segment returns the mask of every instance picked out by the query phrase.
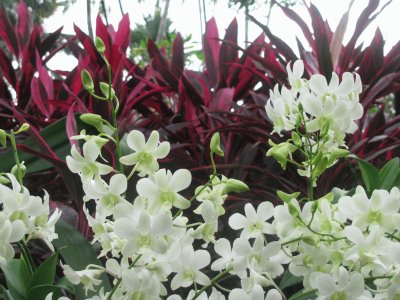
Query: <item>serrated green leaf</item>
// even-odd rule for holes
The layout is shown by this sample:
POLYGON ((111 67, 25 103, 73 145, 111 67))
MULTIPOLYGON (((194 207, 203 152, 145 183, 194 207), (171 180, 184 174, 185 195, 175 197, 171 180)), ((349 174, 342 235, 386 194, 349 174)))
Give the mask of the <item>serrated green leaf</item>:
POLYGON ((400 173, 400 159, 397 157, 391 160, 385 164, 383 168, 379 171, 379 184, 378 188, 388 190, 388 191, 394 187, 397 183, 399 179, 400 173))
POLYGON ((377 188, 378 183, 379 173, 378 169, 368 162, 361 159, 358 159, 359 164, 362 177, 365 186, 368 192, 370 193, 375 189, 377 188))
POLYGON ((24 300, 24 290, 22 285, 20 281, 20 260, 18 259, 12 259, 4 265, 0 265, 6 279, 7 287, 14 300, 24 300))
POLYGON ((35 288, 36 286, 47 285, 53 285, 55 280, 56 269, 58 261, 58 251, 53 254, 36 269, 30 281, 27 290, 29 295, 30 290, 35 288))
MULTIPOLYGON (((58 239, 54 240, 53 244, 59 251, 65 263, 72 267, 75 270, 83 270, 88 264, 103 265, 97 257, 97 255, 92 246, 82 234, 70 225, 60 220, 56 225, 56 232, 58 235, 58 239)), ((80 285, 75 287, 75 300, 87 299, 83 287, 80 285)), ((111 291, 111 286, 108 278, 104 273, 100 278, 103 283, 99 286, 99 290, 103 286, 105 291, 111 291)), ((91 296, 90 290, 87 296, 91 296)))

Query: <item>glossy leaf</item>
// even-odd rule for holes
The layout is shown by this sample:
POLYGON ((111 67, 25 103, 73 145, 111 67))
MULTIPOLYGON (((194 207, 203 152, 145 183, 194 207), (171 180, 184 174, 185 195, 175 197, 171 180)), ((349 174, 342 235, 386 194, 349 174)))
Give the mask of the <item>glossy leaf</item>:
POLYGON ((1 269, 3 272, 6 279, 7 285, 8 288, 14 300, 22 300, 24 299, 25 291, 22 285, 20 274, 20 260, 18 259, 12 259, 5 264, 1 265, 1 269))
MULTIPOLYGON (((54 252, 48 259, 41 263, 38 267, 34 272, 30 281, 27 287, 27 294, 28 296, 35 287, 43 285, 53 285, 55 280, 56 270, 58 262, 58 252, 54 252)), ((28 297, 28 299, 34 299, 29 297, 28 297)), ((39 299, 41 298, 37 298, 35 299, 39 299)))

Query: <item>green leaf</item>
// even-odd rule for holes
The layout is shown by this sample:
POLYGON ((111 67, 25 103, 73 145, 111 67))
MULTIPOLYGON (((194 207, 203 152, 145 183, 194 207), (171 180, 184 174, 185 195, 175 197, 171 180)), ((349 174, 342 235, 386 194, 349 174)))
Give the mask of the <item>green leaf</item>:
POLYGON ((8 289, 14 300, 24 300, 24 298, 25 290, 24 290, 20 280, 20 260, 18 259, 12 259, 4 265, 0 265, 5 277, 8 289))
POLYGON ((291 274, 289 270, 286 270, 283 275, 279 285, 279 288, 282 290, 286 288, 303 282, 303 277, 298 277, 291 274))
POLYGON ((291 296, 288 300, 312 300, 317 298, 317 296, 315 290, 308 291, 306 292, 303 290, 300 291, 291 296))
POLYGON ((1 299, 9 300, 13 300, 13 298, 10 292, 2 285, 0 285, 0 295, 1 299))
MULTIPOLYGON (((65 263, 71 266, 75 270, 83 270, 88 264, 93 264, 103 266, 98 257, 92 246, 82 234, 70 225, 60 220, 56 225, 56 232, 59 237, 53 241, 54 246, 58 249, 65 263)), ((84 290, 81 285, 76 286, 74 299, 78 300, 83 299, 87 299, 84 290)), ((104 291, 111 291, 111 286, 108 277, 104 274, 100 277, 102 284, 98 287, 104 287, 104 291)), ((87 296, 90 296, 90 291, 87 296)))
POLYGON ((58 252, 56 252, 52 255, 45 261, 36 269, 28 286, 28 293, 37 286, 46 285, 54 285, 56 271, 58 260, 58 252))
POLYGON ((389 190, 396 186, 399 180, 400 172, 400 159, 397 157, 391 160, 385 164, 383 168, 379 171, 379 186, 377 186, 381 189, 389 190))
POLYGON ((22 255, 20 259, 19 270, 19 276, 21 285, 23 289, 23 294, 26 295, 26 292, 29 290, 28 285, 32 278, 32 276, 27 263, 23 257, 22 255))
POLYGON ((373 165, 366 161, 358 158, 358 160, 362 177, 365 186, 368 192, 371 193, 377 186, 379 176, 379 172, 378 169, 373 166, 373 165))
POLYGON ((49 293, 53 293, 53 299, 58 299, 61 294, 61 292, 60 291, 65 287, 63 286, 54 285, 50 284, 45 284, 47 285, 39 285, 32 288, 28 293, 26 299, 45 299, 45 298, 49 293))
MULTIPOLYGON (((70 154, 71 146, 65 129, 66 127, 66 117, 44 128, 40 133, 42 137, 59 158, 63 159, 70 154)), ((53 167, 51 163, 32 154, 18 151, 20 161, 24 161, 27 170, 27 174, 39 172, 49 169, 53 167)), ((0 172, 10 172, 15 163, 12 151, 10 150, 1 155, 0 156, 0 172)), ((75 116, 78 132, 85 128, 88 134, 96 134, 95 129, 87 125, 79 119, 77 113, 75 116)), ((30 136, 21 143, 39 151, 41 151, 36 142, 30 136)))

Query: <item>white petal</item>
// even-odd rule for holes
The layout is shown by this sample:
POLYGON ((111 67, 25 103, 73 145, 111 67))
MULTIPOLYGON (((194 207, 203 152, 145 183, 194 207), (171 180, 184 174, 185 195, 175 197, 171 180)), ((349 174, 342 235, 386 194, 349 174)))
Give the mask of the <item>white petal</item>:
POLYGON ((141 132, 137 130, 134 130, 130 132, 127 137, 127 143, 130 148, 137 152, 140 151, 142 151, 145 147, 145 138, 142 132, 141 132))
POLYGON ((345 227, 343 231, 344 235, 351 241, 357 245, 361 246, 365 244, 365 239, 360 229, 354 226, 350 225, 350 226, 345 227))
POLYGON ((274 207, 271 202, 264 202, 260 204, 257 209, 257 219, 260 220, 265 221, 269 219, 273 216, 274 212, 274 207))
POLYGON ((282 297, 280 293, 275 289, 270 289, 272 290, 269 290, 266 296, 265 300, 282 300, 282 297))
POLYGON ((294 77, 299 78, 301 78, 304 72, 304 65, 302 60, 296 60, 293 66, 293 73, 294 77))
POLYGON ((313 75, 312 75, 309 81, 309 85, 311 90, 319 96, 324 95, 327 89, 327 82, 325 76, 324 76, 320 74, 315 74, 313 75))
POLYGON ((198 250, 194 252, 193 261, 193 267, 197 270, 201 269, 208 265, 209 264, 211 259, 210 256, 209 252, 205 250, 198 250))
POLYGON ((214 249, 216 253, 223 257, 231 254, 231 245, 229 240, 225 238, 220 238, 222 239, 218 239, 214 245, 214 249))
POLYGON ((166 142, 162 142, 153 153, 153 156, 158 159, 160 159, 165 158, 168 154, 170 150, 170 143, 165 141, 166 142))
POLYGON ((115 174, 115 175, 111 177, 109 187, 111 192, 114 194, 120 195, 124 193, 127 189, 127 179, 125 175, 123 174, 115 174))
POLYGON ((359 273, 353 273, 350 278, 350 283, 346 289, 346 291, 350 293, 352 297, 357 297, 361 296, 364 292, 364 280, 363 276, 359 273))
POLYGON ((84 156, 88 161, 93 162, 96 160, 100 153, 100 150, 94 140, 90 140, 86 142, 85 143, 83 146, 83 152, 84 156))
POLYGON ((156 186, 154 182, 147 178, 143 178, 139 180, 136 187, 138 194, 141 196, 152 198, 156 197, 155 196, 159 191, 158 187, 156 186))
POLYGON ((255 209, 252 204, 248 203, 247 203, 244 208, 246 217, 247 219, 252 220, 250 221, 256 220, 257 216, 255 209))
POLYGON ((151 153, 155 151, 157 146, 159 142, 159 135, 158 131, 152 131, 145 147, 146 151, 147 152, 151 153))
POLYGON ((231 228, 235 230, 239 230, 244 228, 247 226, 248 222, 247 218, 242 215, 238 213, 236 213, 230 216, 228 223, 231 228))
POLYGON ((173 191, 177 192, 187 188, 190 184, 192 179, 192 176, 189 170, 185 169, 178 169, 172 176, 170 183, 170 187, 173 191))
POLYGON ((314 288, 317 288, 319 292, 322 296, 329 296, 336 291, 335 286, 335 284, 331 276, 330 275, 321 273, 316 279, 314 288))

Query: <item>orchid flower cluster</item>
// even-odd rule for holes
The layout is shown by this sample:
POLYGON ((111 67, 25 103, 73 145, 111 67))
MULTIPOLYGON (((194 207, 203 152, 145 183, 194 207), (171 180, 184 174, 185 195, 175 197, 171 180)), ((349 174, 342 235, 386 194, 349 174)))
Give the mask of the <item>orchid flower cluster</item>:
POLYGON ((304 67, 302 60, 295 61, 292 70, 289 63, 287 69, 290 89, 284 86, 280 89, 278 85, 275 86, 266 105, 267 115, 274 125, 273 131, 282 136, 282 130, 291 132, 291 138, 277 145, 270 140, 271 147, 267 154, 274 157, 281 165, 284 170, 288 162, 298 166, 298 173, 309 178, 312 185, 316 186, 317 179, 325 170, 336 163, 339 158, 344 157, 349 153, 344 141, 345 135, 353 133, 357 128, 356 120, 360 119, 363 114, 363 108, 359 101, 359 95, 362 90, 361 80, 358 74, 344 73, 341 83, 337 74, 333 72, 329 84, 324 76, 320 74, 313 74, 308 81, 303 77, 304 67), (302 162, 294 160, 293 155, 298 150, 302 155, 302 162))
POLYGON ((30 195, 29 191, 23 184, 23 180, 25 173, 25 168, 24 164, 19 162, 16 148, 15 135, 28 130, 30 126, 24 123, 16 133, 12 130, 8 133, 0 129, 0 143, 4 148, 9 139, 16 159, 16 164, 10 173, 0 173, 0 267, 4 266, 15 257, 15 250, 13 246, 17 245, 22 255, 26 261, 31 273, 33 272, 33 267, 32 260, 27 247, 28 242, 35 239, 41 239, 54 252, 52 241, 57 238, 57 233, 55 233, 55 224, 61 216, 61 211, 57 208, 50 215, 49 198, 48 192, 44 191, 44 197, 30 195))

